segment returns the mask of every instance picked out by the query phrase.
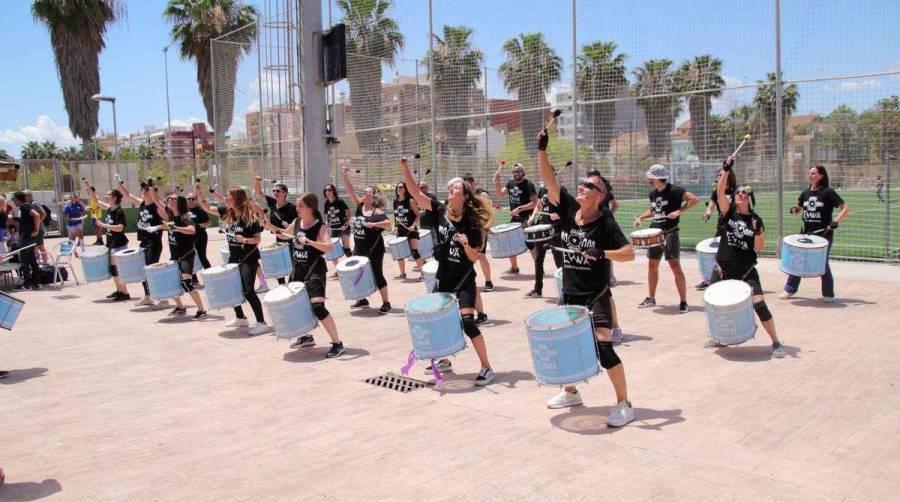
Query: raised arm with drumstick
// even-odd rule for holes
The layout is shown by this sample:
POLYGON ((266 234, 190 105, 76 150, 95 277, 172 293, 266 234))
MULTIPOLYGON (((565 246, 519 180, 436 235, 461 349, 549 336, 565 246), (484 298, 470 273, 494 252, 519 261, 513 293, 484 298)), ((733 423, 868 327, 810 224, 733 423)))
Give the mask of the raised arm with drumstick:
MULTIPOLYGON (((166 229, 164 222, 166 218, 165 207, 158 197, 157 188, 151 176, 141 183, 141 198, 137 197, 129 192, 126 185, 119 175, 115 173, 114 178, 125 198, 138 205, 138 219, 136 223, 138 243, 144 254, 145 265, 152 265, 159 262, 163 251, 162 236, 162 231, 166 229)), ((146 280, 142 282, 144 292, 143 297, 134 306, 153 306, 154 304, 150 296, 149 286, 146 280)), ((167 305, 168 301, 162 300, 159 305, 167 305)))
MULTIPOLYGON (((417 229, 417 225, 419 217, 419 210, 417 202, 412 198, 405 182, 401 181, 395 187, 395 197, 393 203, 393 215, 396 226, 396 233, 398 237, 406 237, 410 246, 411 256, 419 269, 424 265, 424 261, 421 257, 418 250, 419 233, 417 229)), ((396 278, 403 279, 407 278, 406 271, 405 259, 397 260, 400 273, 396 278)))

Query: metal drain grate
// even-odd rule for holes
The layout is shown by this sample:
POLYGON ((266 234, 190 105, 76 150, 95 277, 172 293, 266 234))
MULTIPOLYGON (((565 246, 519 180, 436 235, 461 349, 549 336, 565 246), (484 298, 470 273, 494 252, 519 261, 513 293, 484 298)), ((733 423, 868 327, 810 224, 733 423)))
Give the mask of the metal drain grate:
POLYGON ((420 388, 426 387, 428 384, 422 381, 389 372, 384 375, 369 378, 365 380, 366 383, 377 386, 404 393, 407 393, 420 388))
POLYGON ((80 296, 76 295, 71 295, 65 294, 67 295, 61 295, 53 296, 52 298, 60 300, 66 300, 80 298, 80 296))

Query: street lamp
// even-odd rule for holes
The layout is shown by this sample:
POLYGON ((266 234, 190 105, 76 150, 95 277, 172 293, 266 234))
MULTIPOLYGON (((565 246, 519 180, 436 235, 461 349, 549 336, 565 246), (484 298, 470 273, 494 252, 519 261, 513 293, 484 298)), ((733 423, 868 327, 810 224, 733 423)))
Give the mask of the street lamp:
POLYGON ((116 116, 116 111, 115 106, 116 98, 99 94, 96 94, 91 97, 95 101, 106 101, 112 103, 114 134, 114 157, 116 168, 117 174, 119 170, 119 153, 118 140, 116 116))
POLYGON ((167 122, 166 137, 167 135, 166 152, 167 158, 171 163, 171 144, 172 140, 171 129, 171 119, 170 108, 169 87, 168 70, 167 59, 167 51, 171 44, 164 47, 162 50, 164 54, 165 80, 166 96, 167 122))

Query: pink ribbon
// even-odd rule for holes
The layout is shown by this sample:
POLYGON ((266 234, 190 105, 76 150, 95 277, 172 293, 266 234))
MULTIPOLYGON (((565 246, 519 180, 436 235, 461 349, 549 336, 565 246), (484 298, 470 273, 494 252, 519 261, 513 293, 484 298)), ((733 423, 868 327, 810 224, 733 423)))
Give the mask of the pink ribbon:
POLYGON ((411 351, 409 354, 407 364, 401 368, 401 374, 406 377, 409 373, 410 369, 414 366, 415 362, 415 352, 411 351))
POLYGON ((364 267, 360 272, 356 279, 355 279, 353 283, 355 287, 358 284, 363 277, 366 270, 364 267))
POLYGON ((431 359, 432 372, 435 380, 435 387, 438 388, 442 387, 443 381, 441 373, 438 368, 438 366, 434 359, 431 359))

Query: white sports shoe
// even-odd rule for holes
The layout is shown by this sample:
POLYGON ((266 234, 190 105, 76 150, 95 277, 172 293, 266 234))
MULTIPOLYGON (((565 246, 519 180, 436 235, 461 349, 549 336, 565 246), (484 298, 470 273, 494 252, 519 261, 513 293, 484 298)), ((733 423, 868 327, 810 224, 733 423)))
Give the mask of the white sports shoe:
POLYGON ((248 332, 248 336, 254 336, 261 335, 267 333, 271 331, 271 327, 264 323, 257 322, 248 332))
POLYGON ((781 299, 788 299, 793 297, 796 293, 794 292, 783 291, 779 297, 781 299))
POLYGON ((704 348, 715 348, 724 347, 724 345, 717 341, 711 338, 708 338, 704 344, 704 348))
POLYGON ((267 284, 263 284, 261 285, 255 289, 255 292, 259 294, 263 293, 268 292, 269 289, 267 284))
POLYGON ((559 409, 567 407, 578 406, 582 405, 583 403, 580 393, 572 393, 564 390, 546 402, 549 409, 559 409))
POLYGON ((225 327, 233 328, 234 327, 245 327, 249 326, 249 321, 245 318, 243 319, 239 318, 235 318, 225 324, 225 327))
POLYGON ((623 334, 621 328, 617 327, 613 327, 611 331, 611 341, 615 344, 619 344, 623 342, 623 334))
POLYGON ((626 400, 617 404, 610 413, 607 420, 607 425, 611 427, 621 427, 634 420, 635 416, 631 403, 626 400))
POLYGON ((142 299, 135 303, 134 302, 134 306, 149 306, 153 305, 153 303, 149 296, 143 296, 142 299))

